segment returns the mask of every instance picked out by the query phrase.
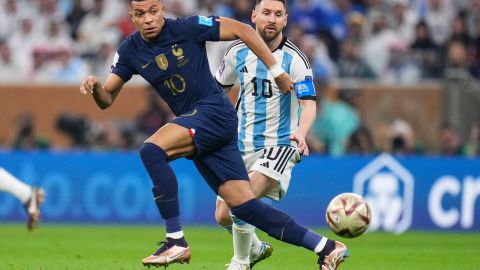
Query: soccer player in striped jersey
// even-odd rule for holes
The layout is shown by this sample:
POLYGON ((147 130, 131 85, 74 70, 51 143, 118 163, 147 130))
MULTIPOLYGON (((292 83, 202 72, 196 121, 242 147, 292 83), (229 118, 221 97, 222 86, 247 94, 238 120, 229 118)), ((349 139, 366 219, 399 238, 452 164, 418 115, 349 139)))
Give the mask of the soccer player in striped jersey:
MULTIPOLYGON (((276 84, 272 76, 262 61, 240 40, 234 42, 227 50, 222 63, 215 76, 218 83, 228 91, 238 79, 240 83, 240 92, 236 106, 239 123, 238 129, 239 135, 238 144, 248 171, 253 189, 257 197, 266 196, 274 200, 280 200, 285 194, 289 186, 292 168, 300 161, 300 155, 308 155, 308 148, 304 138, 313 123, 316 115, 316 95, 312 78, 312 70, 307 58, 282 32, 287 23, 285 0, 257 0, 251 19, 256 25, 257 34, 263 39, 279 63, 295 82, 295 94, 283 93, 276 84)), ((228 205, 218 196, 216 214, 216 221, 233 233, 234 255, 227 270, 242 270, 249 269, 258 262, 270 256, 273 248, 267 243, 260 241, 254 232, 255 227, 238 219, 234 216, 230 217, 228 205)), ((346 249, 344 245, 337 242, 339 249, 346 249)))

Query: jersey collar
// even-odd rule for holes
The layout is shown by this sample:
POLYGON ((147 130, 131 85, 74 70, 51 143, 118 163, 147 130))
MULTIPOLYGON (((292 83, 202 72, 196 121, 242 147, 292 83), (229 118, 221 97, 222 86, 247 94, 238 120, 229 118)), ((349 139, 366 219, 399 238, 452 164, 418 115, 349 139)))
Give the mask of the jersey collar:
POLYGON ((286 35, 283 35, 282 41, 281 42, 278 47, 274 50, 273 49, 272 53, 278 50, 281 50, 288 39, 286 35))

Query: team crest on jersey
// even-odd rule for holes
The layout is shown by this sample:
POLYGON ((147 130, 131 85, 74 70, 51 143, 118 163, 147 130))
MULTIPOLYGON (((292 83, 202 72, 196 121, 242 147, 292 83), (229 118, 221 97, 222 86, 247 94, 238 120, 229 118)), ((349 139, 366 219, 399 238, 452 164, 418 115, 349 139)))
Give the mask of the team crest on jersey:
POLYGON ((163 70, 167 70, 169 63, 168 65, 168 61, 165 55, 163 54, 159 55, 155 58, 157 64, 159 68, 163 70))
POLYGON ((176 44, 174 45, 172 45, 172 52, 175 57, 177 57, 178 65, 176 66, 181 67, 182 67, 189 62, 189 59, 186 59, 183 54, 184 54, 184 52, 182 48, 181 48, 176 44))

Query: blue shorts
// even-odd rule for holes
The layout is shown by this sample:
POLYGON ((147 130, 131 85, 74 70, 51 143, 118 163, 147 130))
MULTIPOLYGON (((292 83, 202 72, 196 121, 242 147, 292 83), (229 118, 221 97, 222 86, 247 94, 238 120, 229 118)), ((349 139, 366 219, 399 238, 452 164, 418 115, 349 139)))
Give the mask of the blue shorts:
POLYGON ((196 167, 212 189, 217 193, 220 185, 227 180, 249 180, 247 172, 237 144, 237 129, 238 121, 236 112, 224 94, 211 97, 195 104, 194 109, 173 119, 171 122, 179 125, 191 130, 194 129, 193 140, 195 145, 196 151, 192 158, 196 167))

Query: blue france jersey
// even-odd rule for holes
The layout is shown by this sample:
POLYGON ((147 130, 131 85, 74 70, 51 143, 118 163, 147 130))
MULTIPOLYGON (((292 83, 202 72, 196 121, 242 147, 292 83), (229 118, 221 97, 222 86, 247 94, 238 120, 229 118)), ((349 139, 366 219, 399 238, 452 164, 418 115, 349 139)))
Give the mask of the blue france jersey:
POLYGON ((137 31, 122 42, 115 57, 111 72, 117 75, 125 82, 131 79, 132 75, 138 74, 150 83, 158 93, 169 105, 175 115, 180 115, 191 111, 194 105, 205 98, 222 92, 223 90, 217 85, 210 72, 205 46, 205 41, 218 41, 220 37, 219 24, 219 17, 193 16, 174 20, 165 18, 165 24, 162 30, 153 42, 145 42, 137 31))

